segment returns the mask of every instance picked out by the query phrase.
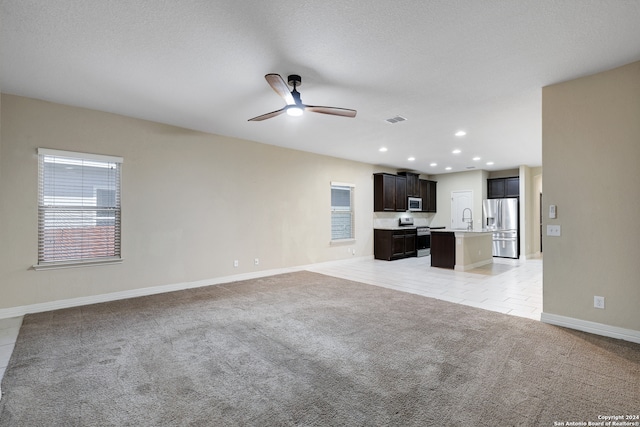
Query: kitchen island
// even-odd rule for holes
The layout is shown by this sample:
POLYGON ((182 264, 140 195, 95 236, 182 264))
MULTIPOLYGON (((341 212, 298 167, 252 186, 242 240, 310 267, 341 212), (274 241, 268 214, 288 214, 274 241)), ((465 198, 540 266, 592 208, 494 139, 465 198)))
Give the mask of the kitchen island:
POLYGON ((454 269, 460 271, 464 271, 493 263, 492 248, 492 232, 467 230, 439 229, 433 229, 431 232, 431 266, 436 267, 454 269))

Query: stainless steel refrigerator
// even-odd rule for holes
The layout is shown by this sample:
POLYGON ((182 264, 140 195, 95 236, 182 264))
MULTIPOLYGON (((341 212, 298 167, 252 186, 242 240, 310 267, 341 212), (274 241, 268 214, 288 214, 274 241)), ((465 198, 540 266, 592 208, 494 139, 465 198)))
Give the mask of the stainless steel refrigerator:
POLYGON ((483 200, 483 228, 489 231, 493 231, 493 256, 497 257, 514 258, 519 258, 519 235, 518 198, 505 198, 503 199, 487 199, 483 200))

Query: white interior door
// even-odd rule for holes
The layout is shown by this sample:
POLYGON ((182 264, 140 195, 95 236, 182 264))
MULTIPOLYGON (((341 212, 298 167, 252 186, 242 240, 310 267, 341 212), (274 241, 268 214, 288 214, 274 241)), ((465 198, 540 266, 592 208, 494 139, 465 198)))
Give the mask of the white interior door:
POLYGON ((469 224, 469 219, 475 219, 475 214, 473 211, 473 190, 465 190, 463 191, 452 191, 451 196, 451 229, 467 229, 469 224))

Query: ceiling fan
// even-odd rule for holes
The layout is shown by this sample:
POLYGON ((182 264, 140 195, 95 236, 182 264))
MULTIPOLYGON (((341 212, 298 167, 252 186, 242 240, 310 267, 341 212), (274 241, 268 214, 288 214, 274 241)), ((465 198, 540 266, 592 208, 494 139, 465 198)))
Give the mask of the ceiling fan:
POLYGON ((301 86, 301 76, 293 74, 288 76, 288 84, 294 88, 290 91, 283 78, 278 74, 265 74, 265 78, 274 91, 282 97, 287 105, 281 109, 249 119, 248 121, 260 121, 274 117, 284 113, 293 116, 298 116, 302 115, 304 111, 308 111, 325 114, 347 117, 356 117, 357 110, 333 107, 305 105, 301 101, 300 94, 297 90, 297 86, 301 86))

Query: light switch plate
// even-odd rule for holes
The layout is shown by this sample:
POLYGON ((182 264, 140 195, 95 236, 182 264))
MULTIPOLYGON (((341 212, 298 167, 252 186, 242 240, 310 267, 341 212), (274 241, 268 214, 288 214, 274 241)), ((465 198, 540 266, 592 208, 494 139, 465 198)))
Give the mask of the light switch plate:
POLYGON ((559 225, 547 225, 547 236, 554 236, 558 237, 561 236, 561 226, 559 225))
POLYGON ((557 215, 556 205, 553 205, 553 204, 549 206, 549 217, 550 219, 554 219, 558 216, 557 215))

